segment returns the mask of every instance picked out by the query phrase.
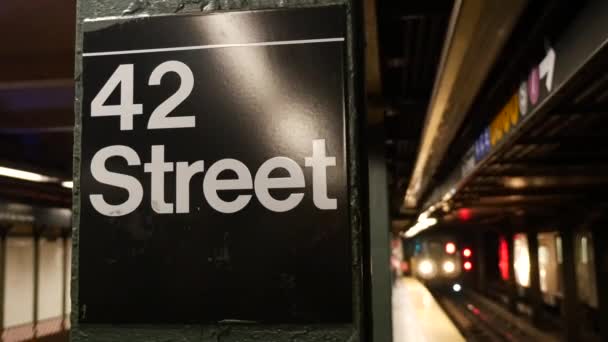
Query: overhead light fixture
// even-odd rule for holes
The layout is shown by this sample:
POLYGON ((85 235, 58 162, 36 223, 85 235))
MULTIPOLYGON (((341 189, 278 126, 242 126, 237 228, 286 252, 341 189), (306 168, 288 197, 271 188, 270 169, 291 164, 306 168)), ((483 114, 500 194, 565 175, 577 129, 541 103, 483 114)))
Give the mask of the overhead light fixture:
POLYGON ((517 189, 521 189, 526 187, 527 185, 528 187, 528 183, 525 178, 519 177, 506 177, 504 180, 504 185, 509 188, 517 189))
POLYGON ((56 181, 56 178, 50 177, 36 173, 5 167, 0 167, 0 176, 8 177, 13 178, 25 180, 35 182, 47 182, 56 181))
POLYGON ((456 189, 455 188, 451 188, 448 192, 446 192, 442 198, 443 201, 448 201, 455 195, 456 191, 456 189))
POLYGON ((61 184, 62 186, 66 188, 71 189, 73 188, 73 181, 63 181, 61 184))
POLYGON ((404 236, 407 238, 413 237, 414 236, 420 232, 436 224, 438 219, 434 218, 424 217, 425 216, 421 215, 418 220, 418 222, 411 227, 405 232, 404 236))
POLYGON ((471 219, 472 217, 472 210, 468 208, 462 208, 458 210, 458 215, 459 219, 463 221, 467 221, 471 219))

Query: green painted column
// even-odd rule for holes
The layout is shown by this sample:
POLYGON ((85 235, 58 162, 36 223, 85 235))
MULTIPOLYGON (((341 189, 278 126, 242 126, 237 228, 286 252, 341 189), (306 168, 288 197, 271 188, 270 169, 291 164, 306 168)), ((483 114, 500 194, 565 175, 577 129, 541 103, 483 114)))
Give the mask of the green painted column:
POLYGON ((388 180, 387 175, 384 144, 385 140, 384 126, 369 126, 366 137, 368 144, 368 156, 369 222, 369 258, 368 262, 370 275, 369 294, 371 305, 371 330, 368 335, 369 340, 376 342, 392 342, 392 289, 390 269, 391 249, 389 206, 388 180))
MULTIPOLYGON (((359 136, 365 113, 363 109, 361 95, 362 57, 362 24, 360 4, 352 0, 253 0, 249 1, 151 0, 79 0, 78 5, 75 76, 76 86, 74 152, 74 181, 72 283, 72 321, 71 341, 78 342, 90 341, 135 342, 177 341, 181 342, 200 341, 210 342, 249 341, 270 342, 365 341, 367 324, 363 318, 368 306, 365 302, 362 293, 364 285, 362 252, 366 237, 362 210, 367 210, 367 204, 362 202, 362 185, 360 172, 363 158, 359 152, 359 136), (182 325, 78 325, 78 315, 86 315, 86 308, 79 307, 78 298, 79 285, 78 276, 80 191, 78 186, 79 182, 81 129, 81 104, 79 100, 82 89, 80 80, 82 65, 82 23, 85 18, 122 17, 136 17, 144 15, 178 15, 183 13, 248 10, 321 6, 332 4, 343 4, 347 12, 346 86, 349 121, 347 136, 351 187, 349 193, 352 238, 353 310, 352 323, 341 325, 285 325, 277 326, 246 324, 182 325)), ((121 279, 116 279, 118 286, 121 279)))

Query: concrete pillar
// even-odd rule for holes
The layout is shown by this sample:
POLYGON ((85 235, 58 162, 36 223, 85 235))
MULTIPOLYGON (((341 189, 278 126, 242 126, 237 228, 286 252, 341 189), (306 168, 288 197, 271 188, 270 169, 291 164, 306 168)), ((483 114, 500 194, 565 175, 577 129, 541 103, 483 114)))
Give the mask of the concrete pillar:
POLYGON ((232 10, 252 10, 340 4, 345 5, 347 31, 345 55, 346 85, 347 131, 345 135, 348 147, 349 189, 350 216, 352 240, 353 306, 352 324, 306 326, 295 324, 278 326, 251 324, 150 325, 130 326, 124 325, 112 326, 78 325, 78 316, 86 314, 86 308, 79 307, 78 294, 79 216, 81 199, 77 181, 74 188, 74 223, 72 270, 72 323, 71 342, 98 341, 124 341, 137 342, 160 341, 240 341, 300 341, 363 341, 364 331, 370 323, 362 321, 366 303, 362 295, 363 279, 361 254, 365 235, 362 230, 364 213, 368 210, 367 204, 362 202, 363 184, 360 173, 362 164, 359 145, 365 146, 359 139, 360 128, 365 114, 362 100, 362 36, 359 30, 363 27, 360 3, 353 0, 235 0, 231 1, 171 0, 78 0, 76 55, 76 83, 74 165, 75 180, 79 178, 80 167, 81 105, 82 85, 79 81, 82 68, 82 24, 85 18, 92 19, 117 16, 170 15, 197 12, 208 12, 232 10))
MULTIPOLYGON (((570 227, 562 227, 560 231, 562 242, 562 258, 563 256, 562 271, 563 296, 562 307, 562 326, 564 330, 563 339, 566 341, 580 341, 580 314, 577 289, 575 263, 575 231, 570 227)), ((600 313, 600 319, 606 319, 601 317, 600 313)))

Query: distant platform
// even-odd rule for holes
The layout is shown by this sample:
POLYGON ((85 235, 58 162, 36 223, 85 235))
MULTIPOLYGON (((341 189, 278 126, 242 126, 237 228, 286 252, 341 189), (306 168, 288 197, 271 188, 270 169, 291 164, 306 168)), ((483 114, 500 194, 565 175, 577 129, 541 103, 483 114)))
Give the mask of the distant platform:
POLYGON ((397 282, 393 290, 393 342, 423 342, 427 341, 431 342, 436 341, 465 342, 464 338, 456 327, 436 301, 435 299, 424 285, 414 278, 407 277, 402 279, 397 282))

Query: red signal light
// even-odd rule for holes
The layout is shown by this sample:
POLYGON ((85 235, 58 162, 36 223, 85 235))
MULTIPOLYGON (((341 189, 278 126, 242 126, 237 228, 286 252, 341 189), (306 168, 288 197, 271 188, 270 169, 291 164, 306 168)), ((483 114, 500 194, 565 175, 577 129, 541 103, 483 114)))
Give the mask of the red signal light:
POLYGON ((472 253, 471 249, 467 248, 465 248, 462 253, 464 257, 468 257, 467 258, 471 256, 472 254, 472 253))
POLYGON ((449 254, 452 254, 456 252, 456 245, 452 242, 447 242, 445 246, 445 252, 449 254))
POLYGON ((462 208, 458 210, 458 215, 459 219, 463 221, 467 221, 471 219, 472 215, 472 213, 471 209, 467 208, 462 208))
POLYGON ((501 236, 499 244, 499 262, 498 266, 500 271, 501 278, 506 281, 509 280, 509 251, 508 244, 505 238, 501 236))
POLYGON ((470 261, 466 261, 463 266, 466 271, 470 271, 472 268, 472 263, 470 261))

